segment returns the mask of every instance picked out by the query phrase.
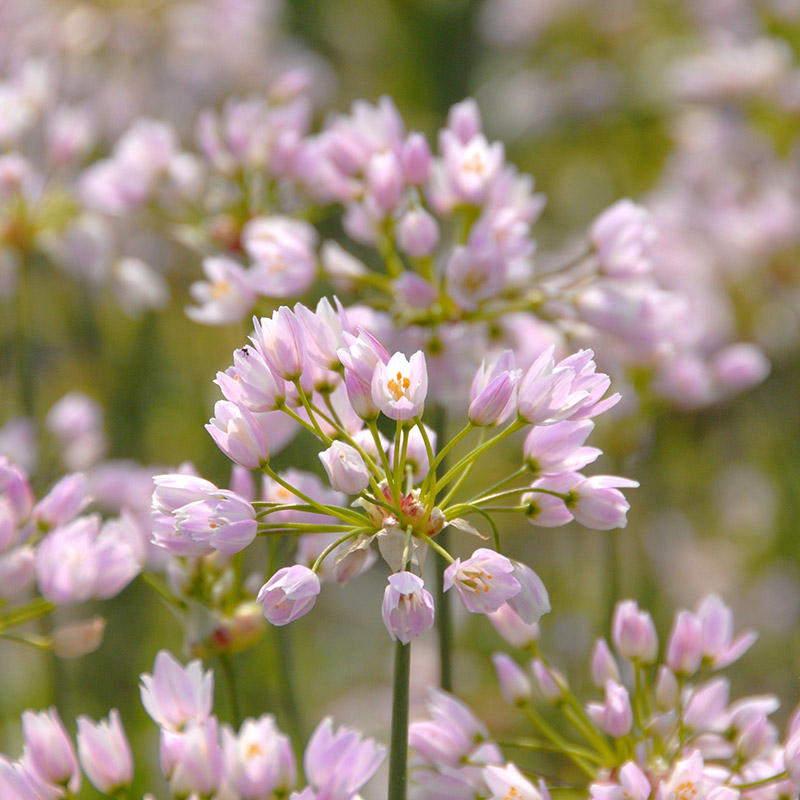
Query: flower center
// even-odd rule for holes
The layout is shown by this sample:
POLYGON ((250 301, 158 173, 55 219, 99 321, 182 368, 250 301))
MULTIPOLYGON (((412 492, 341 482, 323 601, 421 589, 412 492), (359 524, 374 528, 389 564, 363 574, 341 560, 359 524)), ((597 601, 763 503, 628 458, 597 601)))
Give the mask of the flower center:
POLYGON ((405 396, 406 391, 410 386, 410 381, 408 377, 404 377, 399 370, 396 374, 396 378, 389 380, 387 385, 389 390, 393 395, 396 401, 399 401, 401 397, 405 396))
POLYGON ((692 781, 684 781, 677 786, 675 790, 675 796, 676 800, 693 800, 699 792, 692 781))

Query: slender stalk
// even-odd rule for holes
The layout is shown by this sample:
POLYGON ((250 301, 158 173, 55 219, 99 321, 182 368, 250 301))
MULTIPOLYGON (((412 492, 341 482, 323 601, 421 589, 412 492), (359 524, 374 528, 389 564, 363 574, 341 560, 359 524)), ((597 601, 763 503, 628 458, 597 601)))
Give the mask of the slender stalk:
POLYGON ((398 640, 395 648, 390 755, 388 792, 388 800, 406 800, 407 786, 408 735, 410 668, 410 644, 404 644, 398 640))
MULTIPOLYGON (((438 553, 434 561, 435 578, 434 595, 439 651, 440 681, 441 689, 453 692, 453 667, 452 660, 453 638, 453 628, 451 598, 444 593, 444 570, 452 561, 449 556, 450 534, 446 526, 437 536, 437 547, 432 548, 438 553)), ((430 465, 429 472, 423 485, 423 492, 429 490, 432 484, 435 488, 438 483, 436 474, 439 468, 446 469, 445 457, 455 443, 466 436, 474 427, 470 423, 451 440, 445 444, 430 465)), ((444 408, 437 405, 434 409, 433 426, 439 444, 445 442, 447 435, 447 414, 444 408)), ((435 493, 431 491, 430 506, 435 498, 435 493)))
POLYGON ((225 653, 219 653, 219 659, 225 679, 228 690, 231 717, 233 725, 236 730, 240 727, 242 719, 234 668, 229 654, 225 653))
POLYGON ((286 722, 291 741, 299 744, 303 739, 302 718, 295 683, 291 641, 291 626, 283 626, 274 629, 280 680, 280 695, 284 709, 286 722))

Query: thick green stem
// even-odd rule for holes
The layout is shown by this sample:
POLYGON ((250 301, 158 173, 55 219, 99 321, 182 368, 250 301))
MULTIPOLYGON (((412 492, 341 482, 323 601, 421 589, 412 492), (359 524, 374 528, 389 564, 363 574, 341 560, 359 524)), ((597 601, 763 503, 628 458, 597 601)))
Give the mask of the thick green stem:
MULTIPOLYGON (((449 596, 444 593, 444 570, 450 564, 438 551, 435 559, 436 591, 436 623, 439 642, 440 664, 440 684, 442 689, 449 692, 453 692, 453 670, 451 657, 453 637, 452 610, 449 596)), ((448 529, 444 529, 437 536, 439 546, 446 552, 448 550, 450 534, 448 529)))
POLYGON ((409 708, 410 660, 411 646, 397 640, 395 649, 390 755, 388 794, 388 800, 406 800, 407 784, 408 734, 409 708))

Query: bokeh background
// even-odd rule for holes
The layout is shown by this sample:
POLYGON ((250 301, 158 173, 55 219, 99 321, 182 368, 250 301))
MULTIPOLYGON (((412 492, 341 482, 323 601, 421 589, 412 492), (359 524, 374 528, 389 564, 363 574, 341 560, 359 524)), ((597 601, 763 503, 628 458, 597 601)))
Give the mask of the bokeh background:
MULTIPOLYGON (((729 317, 741 337, 764 346, 772 369, 760 387, 700 410, 643 395, 636 410, 600 423, 597 442, 607 453, 604 471, 637 479, 626 529, 607 533, 569 527, 545 531, 517 521, 503 531, 508 553, 535 567, 549 589, 554 611, 542 621, 542 646, 578 687, 588 687, 587 656, 595 637, 606 632, 615 600, 631 596, 651 610, 665 639, 675 607, 692 607, 705 592, 715 590, 734 608, 739 628, 756 627, 762 636, 749 654, 729 672, 737 691, 778 693, 788 711, 800 697, 800 540, 797 534, 800 489, 800 362, 800 198, 796 194, 800 124, 800 3, 789 0, 331 0, 197 0, 193 2, 83 2, 4 0, 0 7, 0 78, 8 82, 30 63, 59 71, 58 90, 94 108, 99 131, 89 158, 103 157, 130 121, 144 114, 166 119, 190 142, 198 112, 231 96, 257 93, 284 70, 300 66, 310 70, 317 125, 332 111, 345 112, 354 100, 391 95, 409 127, 435 137, 453 103, 476 96, 488 137, 504 141, 510 161, 533 176, 549 202, 534 232, 543 253, 579 230, 618 197, 645 199, 670 211, 678 197, 694 202, 693 257, 702 250, 730 302, 729 317)), ((0 325, 0 423, 30 410, 39 427, 52 403, 71 390, 83 391, 103 406, 109 456, 172 468, 185 460, 224 486, 230 466, 203 429, 219 393, 212 380, 248 334, 245 325, 209 329, 185 317, 189 286, 201 274, 197 255, 164 236, 153 220, 132 223, 118 235, 125 253, 144 259, 166 277, 172 302, 157 310, 121 311, 112 282, 78 267, 56 270, 45 263, 33 270, 27 297, 35 389, 29 409, 22 408, 15 340, 20 299, 13 291, 3 292, 0 325)), ((257 646, 232 658, 246 716, 273 711, 282 726, 309 732, 326 713, 387 740, 391 651, 378 611, 385 575, 372 571, 342 589, 327 585, 314 613, 291 627, 295 700, 275 680, 280 632, 267 629, 257 646)), ((140 580, 95 610, 109 619, 103 647, 76 661, 62 661, 8 642, 0 642, 0 750, 17 755, 20 711, 56 703, 69 726, 79 712, 98 718, 118 706, 138 755, 138 790, 155 785, 157 736, 138 699, 137 675, 150 670, 158 648, 181 652, 184 632, 156 594, 140 580)), ((488 622, 457 611, 456 689, 500 735, 525 728, 500 699, 488 655, 503 644, 488 622)), ((414 646, 414 712, 419 713, 426 687, 436 681, 435 640, 431 633, 414 646)), ((37 483, 41 491, 59 472, 53 444, 42 431, 37 483)), ((297 442, 275 460, 315 470, 316 456, 297 442)), ((225 719, 228 697, 218 674, 215 709, 225 719)), ((0 92, 0 129, 13 110, 13 99, 0 92)), ((29 144, 35 151, 40 133, 32 125, 29 144)))

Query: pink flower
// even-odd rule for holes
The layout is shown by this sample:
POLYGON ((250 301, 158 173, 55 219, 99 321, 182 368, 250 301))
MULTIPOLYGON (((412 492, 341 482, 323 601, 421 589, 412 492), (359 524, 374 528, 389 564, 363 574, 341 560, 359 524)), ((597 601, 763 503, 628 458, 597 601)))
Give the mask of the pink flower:
POLYGON ((505 641, 514 646, 524 648, 539 640, 540 631, 538 623, 529 624, 524 622, 517 613, 508 603, 504 603, 495 612, 490 612, 487 616, 497 632, 505 641))
POLYGON ((576 520, 587 527, 599 530, 608 530, 627 526, 626 513, 630 507, 618 487, 626 488, 639 486, 639 482, 617 476, 597 475, 586 478, 574 485, 570 492, 571 498, 569 508, 576 520))
POLYGON ((101 530, 98 515, 79 518, 48 533, 37 549, 35 567, 38 586, 43 595, 56 604, 66 605, 92 598, 110 598, 119 593, 142 569, 133 541, 120 536, 113 520, 105 522, 101 530))
POLYGON ((434 619, 434 606, 432 596, 424 587, 422 579, 406 570, 389 576, 389 584, 385 589, 382 607, 382 616, 384 623, 392 638, 407 644, 416 636, 432 627, 434 619))
POLYGON ((214 409, 215 415, 205 427, 222 451, 234 462, 249 469, 259 469, 269 461, 269 443, 265 432, 252 412, 229 401, 217 401, 214 409))
POLYGON ((480 426, 500 424, 515 410, 515 390, 522 373, 514 368, 514 357, 512 351, 506 349, 491 365, 484 361, 476 373, 470 389, 469 419, 472 424, 480 426))
POLYGON ((463 564, 459 558, 444 571, 444 590, 446 591, 455 586, 468 611, 475 613, 486 613, 495 611, 508 600, 519 594, 521 589, 521 583, 513 576, 514 566, 511 561, 493 550, 479 547, 463 564))
POLYGON ((204 719, 189 721, 183 731, 176 732, 163 728, 161 732, 161 762, 164 773, 168 779, 171 793, 178 797, 187 797, 194 793, 203 797, 209 797, 218 789, 224 777, 224 768, 221 748, 219 743, 216 717, 209 717, 204 719))
POLYGON ((504 767, 491 765, 484 768, 482 774, 485 781, 491 793, 491 800, 505 800, 512 797, 516 800, 544 800, 543 796, 539 791, 519 770, 513 763, 509 763, 504 767))
POLYGON ((321 589, 319 578, 311 569, 302 565, 295 565, 277 571, 259 591, 256 602, 263 604, 264 616, 273 624, 279 626, 285 625, 303 616, 311 610, 321 589))
POLYGON ((619 668, 605 639, 601 637, 596 640, 592 651, 591 662, 591 674, 593 683, 598 687, 603 688, 608 680, 612 680, 619 683, 620 679, 619 668))
POLYGON ((265 412, 277 409, 280 403, 284 400, 286 392, 284 381, 274 376, 259 351, 254 347, 244 346, 234 352, 234 365, 223 372, 218 372, 215 381, 220 387, 225 398, 232 402, 246 406, 250 410, 256 412, 265 412))
POLYGON ((733 615, 731 611, 716 594, 710 594, 703 599, 697 609, 697 616, 701 623, 703 640, 703 658, 708 659, 713 669, 719 669, 729 665, 742 656, 756 640, 758 634, 754 631, 746 631, 733 641, 733 615))
POLYGON ((396 236, 398 248, 403 252, 415 258, 422 258, 432 254, 439 240, 439 227, 434 217, 422 208, 412 208, 403 214, 396 227, 396 236))
POLYGON ((612 680, 608 680, 605 685, 605 704, 593 703, 588 704, 587 711, 592 720, 604 731, 614 738, 620 738, 627 735, 631 730, 633 722, 633 714, 628 691, 624 686, 612 680))
POLYGON ((214 494, 181 507, 174 514, 176 530, 180 535, 200 545, 207 545, 229 555, 237 553, 247 547, 256 537, 258 524, 255 518, 255 509, 251 504, 235 493, 228 490, 217 490, 214 494))
POLYGON ((328 717, 323 720, 311 736, 304 754, 304 771, 309 782, 317 791, 317 797, 327 800, 349 800, 373 776, 385 757, 385 748, 371 739, 364 739, 358 731, 343 726, 334 732, 332 720, 328 717))
POLYGON ((366 464, 357 450, 352 446, 344 442, 337 440, 326 450, 318 454, 334 489, 349 494, 358 494, 369 486, 369 474, 366 464))
POLYGON ((78 730, 77 738, 79 758, 84 771, 92 784, 103 794, 113 794, 118 790, 129 785, 133 777, 133 762, 131 750, 116 708, 109 712, 108 720, 95 723, 86 716, 79 716, 77 720, 78 730))
POLYGON ((70 521, 91 502, 91 498, 88 494, 87 477, 82 473, 72 473, 61 478, 51 489, 46 496, 39 501, 34 508, 33 513, 34 518, 49 526, 62 525, 70 521))
POLYGON ((274 375, 290 382, 300 377, 306 367, 306 351, 304 341, 307 334, 301 322, 288 307, 282 306, 269 318, 254 319, 255 334, 252 338, 274 375))
POLYGON ((408 359, 401 353, 395 353, 386 364, 379 360, 375 366, 372 378, 371 387, 373 401, 383 414, 395 420, 404 421, 422 414, 428 387, 428 377, 424 354, 419 350, 408 359))
POLYGON ((623 657, 646 664, 653 663, 656 659, 658 643, 656 629, 650 614, 646 611, 640 611, 635 601, 631 600, 617 602, 612 619, 612 641, 619 652, 623 657))
POLYGON ((603 451, 590 447, 583 447, 584 442, 595 426, 589 419, 576 421, 568 420, 547 425, 533 427, 526 438, 523 450, 526 463, 534 474, 576 472, 597 459, 603 451))
POLYGON ((520 666, 511 657, 504 653, 499 652, 492 654, 492 661, 496 671, 501 691, 505 700, 510 704, 516 704, 520 701, 530 698, 532 690, 530 680, 520 666))
POLYGON ((520 585, 519 592, 507 600, 507 604, 516 612, 523 622, 530 625, 538 622, 540 618, 551 610, 548 594, 543 582, 533 570, 520 562, 512 561, 513 570, 512 575, 520 585))
POLYGON ((160 727, 179 732, 190 720, 206 720, 210 714, 213 701, 213 686, 214 680, 212 671, 203 672, 202 665, 199 659, 192 661, 185 668, 167 650, 160 650, 156 657, 153 675, 145 674, 140 676, 140 689, 142 702, 148 714, 160 727))
POLYGON ((267 297, 288 297, 301 294, 314 282, 317 269, 315 249, 317 236, 314 228, 308 223, 283 216, 255 217, 246 224, 242 232, 242 244, 253 261, 248 277, 249 283, 254 290, 267 297))
POLYGON ((237 735, 227 726, 222 727, 222 745, 226 782, 231 791, 243 800, 258 800, 276 795, 286 795, 294 786, 297 778, 295 760, 288 737, 279 731, 272 716, 265 713, 257 720, 246 718, 237 735))
POLYGON ((247 272, 239 263, 229 258, 219 256, 204 259, 202 264, 207 280, 193 283, 188 291, 197 306, 187 306, 185 312, 190 319, 201 324, 219 326, 232 324, 243 320, 255 305, 256 295, 249 281, 247 272))
POLYGON ((672 630, 667 645, 666 662, 672 671, 681 675, 690 675, 697 671, 702 661, 703 653, 703 642, 702 623, 695 615, 688 611, 682 610, 676 615, 672 630))
POLYGON ((34 776, 45 783, 65 786, 73 793, 77 793, 81 782, 81 774, 71 741, 55 708, 51 708, 48 712, 25 711, 22 715, 22 722, 24 742, 23 764, 34 776))
POLYGON ((601 271, 613 278, 628 279, 646 275, 653 271, 653 257, 652 252, 657 236, 649 211, 626 198, 615 203, 599 215, 591 225, 590 236, 592 243, 596 250, 601 271))

